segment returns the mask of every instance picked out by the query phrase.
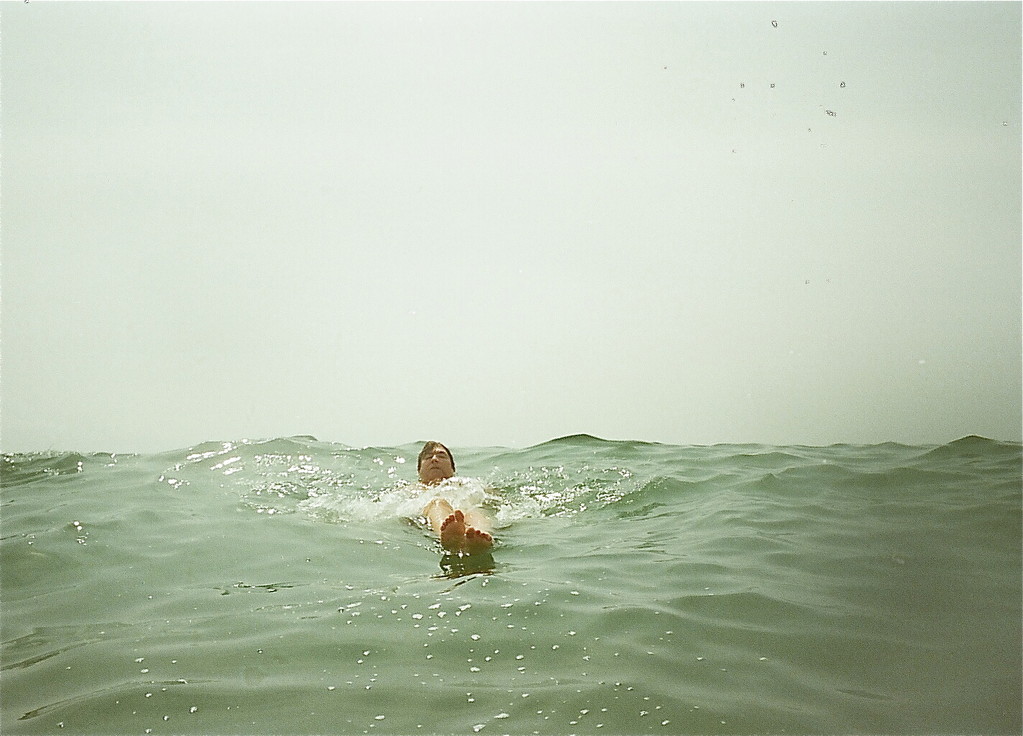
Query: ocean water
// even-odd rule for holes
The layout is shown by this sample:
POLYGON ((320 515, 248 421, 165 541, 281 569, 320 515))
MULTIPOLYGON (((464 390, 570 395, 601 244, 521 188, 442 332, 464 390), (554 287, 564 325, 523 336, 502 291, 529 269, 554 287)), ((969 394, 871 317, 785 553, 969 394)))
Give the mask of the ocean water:
POLYGON ((943 446, 682 446, 601 440, 581 434, 522 449, 453 447, 463 492, 486 493, 499 540, 490 559, 446 558, 419 520, 415 465, 419 445, 357 448, 305 438, 214 442, 154 455, 10 454, 3 456, 0 531, 0 690, 3 733, 204 734, 324 733, 483 734, 1021 733, 1021 446, 971 436, 943 446))

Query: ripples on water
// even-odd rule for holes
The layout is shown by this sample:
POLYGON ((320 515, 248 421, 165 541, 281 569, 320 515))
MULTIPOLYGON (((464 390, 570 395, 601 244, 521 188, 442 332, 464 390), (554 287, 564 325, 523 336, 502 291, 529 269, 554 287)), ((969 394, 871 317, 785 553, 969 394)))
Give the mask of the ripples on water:
POLYGON ((941 447, 874 446, 782 447, 751 445, 683 447, 573 436, 523 450, 454 448, 460 473, 491 489, 499 541, 492 558, 468 564, 444 557, 422 525, 410 520, 422 503, 413 483, 418 445, 357 449, 301 437, 255 442, 209 443, 160 455, 56 454, 4 456, 0 572, 3 597, 2 637, 3 733, 652 733, 1020 732, 1021 446, 970 437, 941 447))

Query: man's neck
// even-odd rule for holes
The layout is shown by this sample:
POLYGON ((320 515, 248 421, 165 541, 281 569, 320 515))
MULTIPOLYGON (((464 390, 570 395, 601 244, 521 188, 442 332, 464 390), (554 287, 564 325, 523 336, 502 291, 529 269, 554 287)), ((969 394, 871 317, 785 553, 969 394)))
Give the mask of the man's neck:
POLYGON ((426 485, 432 486, 433 485, 438 485, 454 476, 446 476, 439 478, 428 480, 420 477, 420 482, 426 485))

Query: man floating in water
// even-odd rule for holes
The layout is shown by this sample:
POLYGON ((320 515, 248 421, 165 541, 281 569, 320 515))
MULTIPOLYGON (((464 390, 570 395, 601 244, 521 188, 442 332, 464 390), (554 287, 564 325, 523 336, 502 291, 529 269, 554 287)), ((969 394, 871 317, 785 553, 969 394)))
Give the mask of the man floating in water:
MULTIPOLYGON (((494 542, 492 534, 493 525, 491 519, 481 510, 466 503, 463 508, 456 508, 445 498, 436 496, 422 510, 446 551, 461 555, 474 555, 490 551, 494 542)), ((436 486, 455 475, 455 465, 450 450, 440 443, 431 441, 426 443, 419 454, 417 466, 420 482, 427 486, 436 486)))

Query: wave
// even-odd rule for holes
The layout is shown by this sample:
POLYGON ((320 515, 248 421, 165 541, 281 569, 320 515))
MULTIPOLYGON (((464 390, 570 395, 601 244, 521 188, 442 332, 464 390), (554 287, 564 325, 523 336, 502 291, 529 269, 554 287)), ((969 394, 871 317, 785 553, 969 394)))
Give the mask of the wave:
MULTIPOLYGON (((970 435, 935 448, 885 443, 881 445, 834 445, 826 447, 752 445, 679 446, 628 440, 607 440, 588 434, 572 434, 518 450, 506 448, 455 448, 460 474, 478 478, 495 496, 491 509, 502 524, 528 517, 572 516, 595 512, 632 517, 658 513, 661 505, 696 504, 700 498, 728 492, 750 498, 817 498, 841 493, 866 498, 939 491, 945 494, 967 490, 978 474, 1000 474, 998 494, 1009 497, 1020 492, 1021 444, 970 435)), ((191 484, 197 489, 222 488, 235 494, 243 507, 267 514, 303 512, 334 521, 408 515, 410 487, 415 483, 415 457, 420 445, 357 448, 304 435, 277 438, 207 442, 157 455, 54 453, 4 454, 0 463, 0 484, 6 487, 56 480, 63 483, 111 467, 139 473, 142 479, 179 492, 191 484)))
POLYGON ((664 444, 662 443, 639 440, 617 440, 602 438, 592 435, 584 433, 563 436, 545 441, 525 449, 531 449, 540 448, 553 445, 572 445, 593 446, 591 445, 603 446, 607 445, 620 447, 625 446, 631 447, 654 446, 664 444))
POLYGON ((6 453, 0 456, 0 487, 10 487, 42 480, 51 480, 56 477, 77 475, 89 468, 115 465, 121 459, 129 456, 98 452, 85 454, 74 452, 42 452, 38 453, 6 453))
POLYGON ((924 454, 928 458, 975 458, 995 455, 1002 456, 1019 457, 1023 451, 1023 445, 1018 442, 1001 441, 975 435, 968 435, 933 449, 924 454))

